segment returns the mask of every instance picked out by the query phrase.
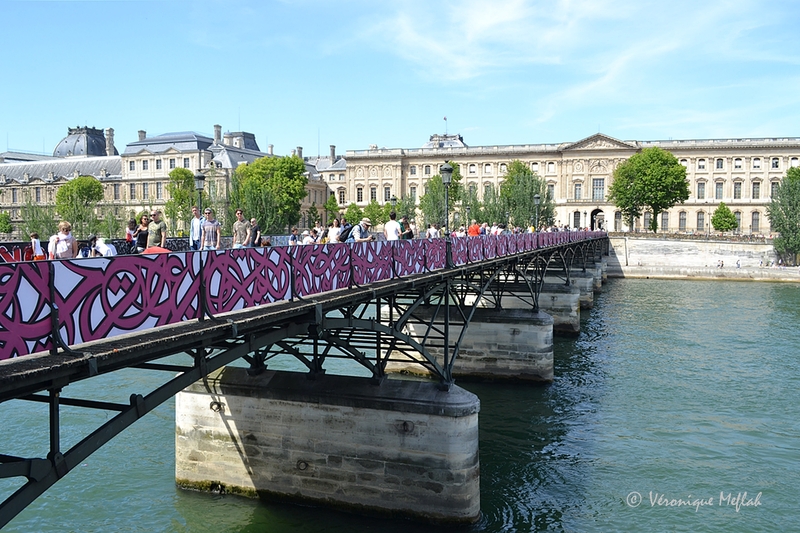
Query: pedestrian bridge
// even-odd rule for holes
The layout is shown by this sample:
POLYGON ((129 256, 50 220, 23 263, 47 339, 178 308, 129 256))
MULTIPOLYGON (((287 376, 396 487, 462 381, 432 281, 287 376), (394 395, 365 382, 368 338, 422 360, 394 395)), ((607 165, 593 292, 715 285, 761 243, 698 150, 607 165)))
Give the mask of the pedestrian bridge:
POLYGON ((420 366, 435 377, 441 391, 450 390, 461 343, 480 302, 489 301, 497 310, 509 295, 525 300, 532 311, 538 312, 538 298, 547 273, 558 275, 568 286, 573 270, 584 268, 608 252, 608 240, 603 232, 563 232, 446 239, 293 246, 0 264, 0 403, 19 398, 49 404, 49 442, 47 454, 39 459, 0 454, 0 478, 25 477, 22 487, 0 504, 0 528, 90 454, 167 399, 237 359, 245 359, 253 376, 264 373, 271 358, 289 354, 303 363, 311 380, 325 373, 326 359, 351 358, 369 371, 375 384, 384 381, 387 365, 398 358, 420 366), (124 368, 164 371, 164 384, 154 391, 126 391, 118 403, 63 396, 68 384, 124 368), (63 404, 118 413, 67 451, 61 449, 59 409, 63 404), (186 364, 158 361, 169 355, 187 353, 186 364))

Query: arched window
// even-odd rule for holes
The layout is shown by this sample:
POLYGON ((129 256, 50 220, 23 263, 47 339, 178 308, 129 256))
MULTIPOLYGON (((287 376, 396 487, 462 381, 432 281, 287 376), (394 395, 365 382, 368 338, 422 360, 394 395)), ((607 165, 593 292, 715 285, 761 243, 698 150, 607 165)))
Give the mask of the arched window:
POLYGON ((704 159, 699 159, 697 165, 698 170, 706 170, 706 160, 704 159))
POLYGON ((574 228, 578 228, 582 227, 581 220, 581 215, 580 211, 575 211, 573 215, 573 226, 574 228))
POLYGON ((665 211, 661 213, 661 229, 664 233, 669 231, 669 212, 665 211))
POLYGON ((705 212, 701 211, 697 213, 697 215, 696 228, 697 232, 701 233, 705 232, 705 212))
POLYGON ((771 169, 779 169, 780 167, 780 163, 779 158, 776 157, 771 159, 771 169))
POLYGON ((539 170, 539 163, 537 162, 532 162, 531 165, 531 170, 535 173, 537 173, 539 170))
POLYGON ((679 213, 679 231, 682 232, 686 232, 687 220, 687 214, 684 210, 679 213))
POLYGON ((724 161, 722 158, 718 158, 715 163, 715 167, 717 170, 721 170, 724 169, 724 161))
POLYGON ((431 173, 431 167, 430 165, 426 165, 424 168, 424 174, 426 175, 430 175, 431 173))
POLYGON ((486 163, 485 165, 484 163, 484 171, 483 169, 484 174, 492 174, 493 172, 492 166, 490 163, 486 163))
POLYGON ((501 163, 499 167, 500 172, 502 173, 506 173, 507 171, 507 166, 505 163, 501 163))
POLYGON ((685 167, 688 167, 688 161, 685 159, 681 159, 680 162, 681 165, 685 167))
POLYGON ((735 158, 734 161, 734 169, 742 169, 742 159, 740 158, 735 158))
POLYGON ((752 163, 752 168, 755 169, 761 169, 761 159, 759 158, 753 158, 752 163))
POLYGON ((790 166, 793 168, 795 168, 799 166, 800 164, 800 162, 797 157, 792 157, 790 161, 790 166))
POLYGON ((756 233, 760 232, 760 214, 757 210, 751 213, 751 233, 756 233))
POLYGON ((471 174, 476 174, 477 172, 477 165, 475 164, 470 164, 468 167, 468 173, 471 174))
POLYGON ((645 230, 648 230, 650 226, 651 218, 652 214, 649 212, 645 212, 643 216, 643 225, 645 230))
POLYGON ((547 173, 550 174, 551 174, 555 173, 555 163, 553 162, 548 162, 547 165, 547 173))
POLYGON ((741 211, 735 211, 734 213, 736 220, 736 231, 739 232, 741 231, 741 218, 742 214, 741 211))

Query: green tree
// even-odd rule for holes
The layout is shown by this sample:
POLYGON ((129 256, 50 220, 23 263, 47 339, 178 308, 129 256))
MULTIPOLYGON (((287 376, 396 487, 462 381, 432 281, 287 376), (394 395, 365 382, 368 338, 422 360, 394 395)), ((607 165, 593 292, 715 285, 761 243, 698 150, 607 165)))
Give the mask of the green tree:
POLYGON ((26 194, 24 202, 20 209, 20 213, 22 221, 20 228, 24 238, 28 236, 32 233, 38 233, 41 239, 45 239, 57 232, 57 227, 56 212, 54 206, 38 203, 33 201, 30 194, 26 194))
POLYGON ((284 231, 288 226, 296 225, 300 218, 301 201, 307 194, 306 188, 307 180, 304 161, 296 156, 279 158, 273 157, 262 157, 247 165, 240 165, 232 176, 230 203, 232 209, 240 208, 250 216, 255 216, 266 232, 276 233, 284 231))
POLYGON ((453 172, 448 192, 448 213, 445 213, 444 198, 445 200, 444 187, 441 179, 441 175, 437 174, 428 180, 425 193, 420 199, 419 208, 422 214, 424 224, 430 224, 437 223, 444 228, 446 216, 452 222, 452 215, 456 206, 461 200, 463 196, 463 186, 461 183, 462 178, 459 165, 452 161, 448 162, 453 168, 453 172))
POLYGON ((187 229, 192 217, 191 207, 196 204, 198 196, 194 183, 194 175, 189 169, 183 168, 175 168, 169 172, 169 180, 166 185, 166 189, 170 197, 165 204, 164 209, 164 213, 170 224, 170 235, 177 235, 177 223, 180 222, 182 229, 187 229))
POLYGON ((363 210, 363 216, 370 219, 373 225, 379 225, 383 224, 388 219, 388 215, 384 218, 385 214, 384 207, 379 204, 376 200, 372 200, 363 210))
POLYGON ((324 209, 328 216, 328 221, 330 221, 334 218, 337 218, 339 213, 339 207, 334 194, 331 194, 328 199, 323 206, 324 209))
POLYGON ((787 172, 786 176, 776 188, 767 211, 772 227, 779 234, 774 240, 775 250, 782 255, 791 255, 794 264, 796 264, 797 255, 800 251, 800 168, 792 167, 787 172))
POLYGON ((363 217, 363 211, 354 203, 350 203, 345 211, 344 215, 347 221, 351 224, 357 224, 363 217))
POLYGON ((534 197, 538 193, 540 197, 540 203, 538 207, 538 214, 537 227, 544 221, 553 219, 555 215, 555 204, 547 193, 547 183, 536 174, 531 171, 528 165, 518 160, 513 160, 509 166, 505 179, 500 188, 500 196, 505 209, 514 225, 522 227, 528 226, 536 216, 537 210, 534 197))
POLYGON ((104 196, 103 187, 99 180, 91 176, 78 176, 60 187, 56 194, 56 210, 62 219, 71 222, 75 234, 79 237, 86 237, 97 225, 97 218, 95 212, 95 205, 102 201, 104 196))
POLYGON ((490 224, 505 222, 505 214, 506 208, 503 202, 497 187, 493 185, 485 188, 480 217, 481 220, 490 224))
MULTIPOLYGON (((9 213, 5 211, 0 212, 0 233, 7 234, 11 233, 13 230, 13 226, 11 222, 11 217, 9 213)), ((47 238, 43 237, 40 235, 41 238, 47 238)))
POLYGON ((122 236, 123 223, 116 214, 113 208, 109 207, 105 211, 101 220, 98 225, 99 234, 104 237, 111 239, 112 238, 121 238, 122 236))
POLYGON ((316 222, 322 220, 319 212, 314 202, 312 204, 307 211, 307 214, 309 223, 309 227, 314 226, 316 222))
MULTIPOLYGON (((670 153, 657 147, 646 148, 618 166, 614 173, 614 180, 609 189, 608 201, 613 202, 620 210, 629 227, 633 227, 633 220, 641 216, 644 207, 648 207, 652 213, 660 213, 669 209, 677 203, 683 203, 689 196, 689 190, 685 167, 670 153)), ((649 229, 655 232, 658 228, 658 216, 651 216, 649 229)))
POLYGON ((725 203, 721 202, 714 212, 711 219, 711 223, 715 230, 725 232, 733 230, 738 227, 737 221, 735 215, 725 203))
MULTIPOLYGON (((406 195, 398 200, 395 210, 398 220, 404 216, 408 217, 409 220, 414 220, 416 217, 416 203, 414 198, 409 195, 406 195)), ((387 218, 388 221, 388 215, 387 218)))

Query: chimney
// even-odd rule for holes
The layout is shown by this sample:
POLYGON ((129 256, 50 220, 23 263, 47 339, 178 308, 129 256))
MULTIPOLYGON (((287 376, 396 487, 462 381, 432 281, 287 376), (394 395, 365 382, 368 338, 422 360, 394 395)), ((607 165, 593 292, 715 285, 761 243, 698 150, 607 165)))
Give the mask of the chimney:
POLYGON ((295 156, 296 154, 296 150, 292 150, 292 156, 295 156))
POLYGON ((215 146, 220 144, 221 136, 221 125, 216 124, 215 126, 214 124, 214 142, 215 146))
POLYGON ((145 140, 146 136, 146 131, 144 130, 139 130, 138 133, 138 140, 141 141, 145 140))
POLYGON ((268 155, 274 155, 274 145, 272 144, 268 144, 268 152, 267 150, 268 155))
POLYGON ((330 156, 331 164, 336 161, 336 157, 335 153, 336 149, 335 145, 330 145, 330 156))
POLYGON ((297 156, 301 159, 303 159, 303 148, 300 146, 298 146, 297 149, 297 156))
POLYGON ((114 142, 114 128, 108 128, 105 130, 106 138, 106 156, 113 156, 115 151, 114 142))

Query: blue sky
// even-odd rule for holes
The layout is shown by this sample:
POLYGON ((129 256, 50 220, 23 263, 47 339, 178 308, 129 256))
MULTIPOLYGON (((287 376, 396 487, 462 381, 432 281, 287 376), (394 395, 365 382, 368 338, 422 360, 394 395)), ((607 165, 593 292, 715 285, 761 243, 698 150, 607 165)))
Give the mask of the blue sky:
POLYGON ((270 142, 281 155, 303 145, 305 155, 327 154, 332 143, 339 153, 370 146, 415 148, 421 146, 431 134, 447 131, 462 134, 469 146, 577 141, 598 131, 617 138, 638 140, 800 136, 800 3, 787 1, 692 1, 518 0, 450 1, 198 0, 186 1, 0 1, 4 57, 0 88, 0 149, 51 152, 70 126, 114 127, 119 151, 143 129, 150 135, 189 130, 211 135, 215 123, 227 131, 252 131, 263 151, 270 142))

